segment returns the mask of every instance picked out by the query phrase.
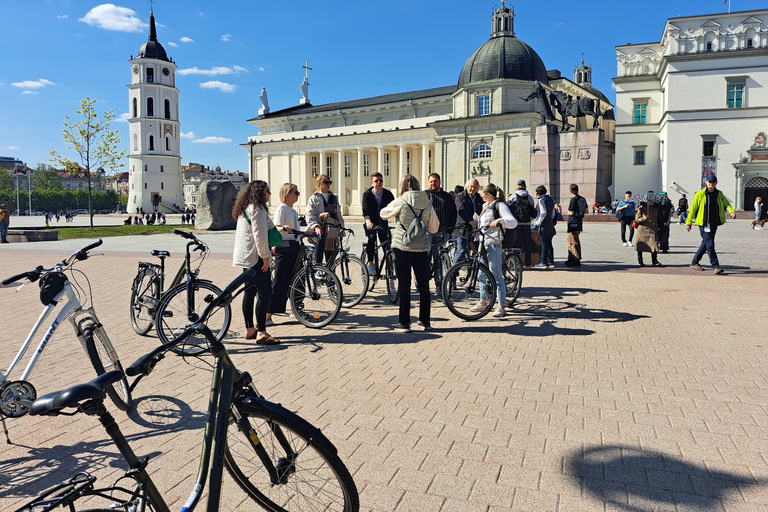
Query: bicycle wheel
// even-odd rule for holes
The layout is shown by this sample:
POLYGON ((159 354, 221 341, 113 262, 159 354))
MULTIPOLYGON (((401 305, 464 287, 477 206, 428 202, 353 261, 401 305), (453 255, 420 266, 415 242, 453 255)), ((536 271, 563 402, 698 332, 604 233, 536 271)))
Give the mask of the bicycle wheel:
MULTIPOLYGON (((196 319, 213 299, 221 294, 221 290, 210 282, 195 282, 189 284, 193 287, 192 294, 192 304, 188 304, 187 287, 186 283, 179 284, 169 290, 162 298, 158 307, 156 317, 156 327, 158 336, 162 344, 167 344, 183 333, 185 329, 195 322, 189 320, 190 314, 196 319)), ((205 323, 220 342, 226 334, 231 322, 231 305, 227 303, 219 306, 212 311, 205 323)), ((194 334, 181 344, 171 349, 178 354, 193 356, 204 352, 208 349, 207 342, 203 335, 194 334)))
POLYGON ((395 256, 393 251, 391 251, 386 253, 385 271, 386 275, 386 284, 388 297, 391 303, 397 303, 399 296, 399 287, 397 275, 397 270, 395 256))
POLYGON ((492 274, 483 263, 471 261, 464 261, 450 268, 442 284, 443 297, 446 305, 453 314, 465 320, 477 320, 488 314, 493 307, 496 297, 496 284, 492 274), (484 303, 481 299, 481 290, 483 291, 484 303))
POLYGON ((136 277, 133 284, 131 296, 130 311, 131 324, 135 332, 140 335, 146 335, 151 329, 154 324, 154 314, 157 308, 157 298, 160 294, 159 283, 154 272, 143 268, 136 277))
POLYGON ((230 421, 225 449, 225 467, 237 483, 259 506, 271 511, 300 511, 319 510, 335 512, 357 512, 359 508, 359 498, 355 484, 348 470, 338 456, 335 448, 320 431, 296 415, 273 403, 266 407, 261 405, 262 401, 251 400, 250 403, 241 403, 237 407, 242 419, 238 424, 233 417, 230 421), (264 464, 253 448, 255 444, 264 449, 262 455, 268 457, 278 474, 278 482, 273 484, 264 464))
POLYGON ((331 269, 339 279, 343 293, 342 307, 352 307, 360 303, 366 294, 368 289, 369 279, 367 268, 361 259, 354 256, 347 255, 346 257, 341 257, 334 261, 331 269))
POLYGON ((522 268, 522 263, 517 255, 513 253, 509 253, 504 260, 504 280, 506 288, 506 292, 507 306, 511 307, 519 296, 521 290, 523 273, 522 268))
MULTIPOLYGON (((98 376, 110 371, 115 370, 124 371, 122 366, 111 343, 102 328, 97 328, 93 322, 89 320, 81 324, 82 331, 88 356, 98 376)), ((127 411, 132 407, 132 397, 127 380, 124 375, 121 380, 106 388, 106 393, 119 409, 127 411)))
POLYGON ((321 265, 313 265, 308 277, 302 268, 292 280, 289 291, 289 299, 294 316, 304 325, 311 328, 321 328, 333 321, 340 311, 343 300, 343 292, 341 284, 336 274, 326 267, 321 265))

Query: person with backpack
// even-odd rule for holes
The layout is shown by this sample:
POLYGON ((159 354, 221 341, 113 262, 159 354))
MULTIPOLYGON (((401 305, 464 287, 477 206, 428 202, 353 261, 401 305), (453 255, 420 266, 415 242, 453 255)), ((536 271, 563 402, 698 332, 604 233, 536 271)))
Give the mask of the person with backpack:
POLYGON ((402 179, 398 188, 400 196, 380 211, 380 218, 396 222, 392 240, 392 245, 396 261, 396 268, 400 293, 398 323, 395 327, 396 332, 410 333, 411 272, 415 274, 420 303, 419 310, 419 326, 426 331, 431 330, 431 305, 429 285, 429 255, 430 245, 428 233, 437 233, 439 226, 439 221, 426 192, 420 190, 419 182, 413 175, 407 174, 402 179))
POLYGON ((539 229, 540 261, 534 268, 539 269, 550 269, 555 268, 554 261, 553 238, 556 233, 555 229, 556 217, 555 202, 547 193, 547 188, 540 184, 535 190, 537 195, 538 203, 538 211, 537 216, 534 222, 539 229))
POLYGON ((575 267, 581 266, 581 260, 582 254, 579 236, 583 228, 583 218, 588 207, 587 201, 583 197, 579 195, 579 187, 575 184, 570 184, 570 191, 573 196, 570 201, 568 209, 567 237, 568 251, 568 257, 565 263, 566 266, 575 267))
POLYGON ((512 215, 517 221, 515 246, 523 251, 524 255, 524 268, 530 268, 531 264, 531 222, 536 216, 536 210, 533 199, 526 189, 526 182, 520 179, 517 183, 517 191, 510 195, 508 206, 512 215))
MULTIPOLYGON (((517 221, 512 215, 506 203, 497 197, 504 197, 500 190, 493 183, 489 183, 483 187, 481 195, 484 203, 478 222, 481 228, 486 228, 484 242, 488 258, 488 266, 496 282, 497 305, 492 317, 500 318, 506 316, 505 306, 506 302, 506 286, 504 280, 502 262, 502 250, 503 246, 510 243, 515 234, 514 229, 517 225, 517 221)), ((481 275, 480 302, 472 308, 472 311, 484 311, 490 298, 485 296, 486 285, 481 275)))

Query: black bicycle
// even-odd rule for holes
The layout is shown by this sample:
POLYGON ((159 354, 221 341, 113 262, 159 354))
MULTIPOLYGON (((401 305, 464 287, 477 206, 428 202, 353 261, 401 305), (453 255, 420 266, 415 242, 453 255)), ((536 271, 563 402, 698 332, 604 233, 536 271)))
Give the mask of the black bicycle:
MULTIPOLYGON (((251 280, 256 270, 248 268, 207 305, 198 322, 186 328, 180 335, 137 360, 125 373, 139 378, 150 374, 167 351, 184 344, 193 336, 202 336, 215 360, 198 474, 192 491, 182 510, 192 512, 200 502, 206 480, 210 480, 206 510, 212 512, 219 510, 224 467, 251 500, 269 511, 322 510, 344 512, 357 512, 359 508, 358 492, 352 478, 333 445, 322 432, 294 413, 277 404, 268 401, 257 391, 249 374, 236 368, 223 344, 205 324, 212 312, 233 300, 238 289, 251 280)), ((112 371, 90 382, 39 398, 31 405, 30 414, 53 416, 81 413, 98 418, 130 468, 113 486, 95 489, 95 478, 87 473, 81 473, 22 507, 17 512, 47 511, 62 506, 74 511, 76 501, 84 497, 102 497, 110 502, 103 510, 170 512, 147 470, 148 459, 138 459, 104 404, 104 389, 124 378, 122 371, 112 371)))
POLYGON ((496 281, 487 265, 488 258, 484 242, 485 234, 485 228, 479 228, 471 231, 468 235, 478 237, 474 249, 477 253, 452 266, 445 275, 442 285, 444 303, 453 314, 465 320, 475 320, 485 317, 492 309, 496 300, 496 281))
MULTIPOLYGON (((374 263, 375 273, 370 275, 371 281, 368 289, 372 291, 378 281, 382 279, 386 279, 387 296, 392 304, 397 303, 399 296, 399 290, 395 257, 391 244, 391 231, 395 228, 384 228, 380 226, 374 226, 374 231, 387 231, 387 238, 380 244, 376 244, 374 252, 374 263), (383 253, 383 258, 379 259, 379 253, 380 249, 383 253)), ((361 258, 367 258, 366 250, 368 242, 364 242, 361 258)))
POLYGON ((502 262, 503 274, 506 290, 506 296, 507 306, 510 307, 515 303, 520 294, 522 286, 523 270, 523 266, 520 257, 523 249, 515 248, 504 248, 502 254, 502 262))
POLYGON ((349 254, 349 250, 354 240, 354 230, 336 224, 326 223, 324 227, 334 227, 339 230, 339 234, 337 255, 328 266, 338 276, 343 292, 342 307, 352 307, 360 303, 366 295, 369 285, 369 277, 367 268, 363 261, 356 256, 349 254))
POLYGON ((335 319, 341 309, 344 298, 342 285, 336 274, 326 266, 315 263, 314 258, 314 252, 306 247, 305 240, 317 236, 313 233, 294 232, 298 238, 300 249, 296 264, 298 269, 290 283, 288 298, 293 314, 300 323, 311 328, 320 328, 326 326, 335 319))

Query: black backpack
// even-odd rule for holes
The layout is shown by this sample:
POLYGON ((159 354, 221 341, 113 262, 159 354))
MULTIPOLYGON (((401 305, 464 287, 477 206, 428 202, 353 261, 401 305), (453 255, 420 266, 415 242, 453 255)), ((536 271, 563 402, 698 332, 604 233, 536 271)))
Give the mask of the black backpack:
POLYGON ((507 204, 513 216, 518 222, 529 223, 535 215, 536 212, 534 207, 530 203, 529 196, 524 196, 516 195, 515 200, 507 204))
MULTIPOLYGON (((502 247, 505 248, 511 248, 515 247, 516 238, 517 234, 515 229, 507 229, 501 226, 500 228, 503 234, 502 247)), ((494 215, 494 220, 499 219, 501 216, 498 210, 500 201, 496 200, 492 206, 494 215)))

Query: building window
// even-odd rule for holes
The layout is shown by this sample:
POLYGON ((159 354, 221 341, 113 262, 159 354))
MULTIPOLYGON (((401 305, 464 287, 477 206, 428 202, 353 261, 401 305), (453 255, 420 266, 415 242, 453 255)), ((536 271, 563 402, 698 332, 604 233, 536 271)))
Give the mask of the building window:
POLYGON ((133 116, 134 118, 138 117, 138 109, 137 104, 138 106, 137 98, 133 98, 133 116))
POLYGON ((741 108, 743 105, 744 83, 729 83, 727 89, 727 108, 741 108))
POLYGON ((713 140, 705 140, 704 139, 703 144, 702 156, 709 157, 714 156, 715 141, 713 140))
POLYGON ((149 97, 151 98, 147 98, 147 115, 148 117, 152 117, 154 115, 153 98, 149 97))
POLYGON ((148 170, 148 165, 145 164, 144 167, 144 172, 147 172, 148 170))
POLYGON ((164 167, 162 164, 160 167, 160 171, 161 173, 164 172, 164 167))
POLYGON ((319 158, 316 156, 312 156, 311 159, 311 169, 313 176, 318 174, 317 169, 318 164, 317 160, 319 158))
POLYGON ((490 114, 490 96, 478 96, 478 115, 483 116, 490 114))
POLYGON ((480 144, 473 149, 472 156, 473 159, 484 158, 491 158, 491 147, 485 144, 480 144))
POLYGON ((161 190, 164 189, 164 184, 165 183, 161 182, 161 190))
POLYGON ((370 175, 370 155, 364 153, 363 158, 363 164, 364 176, 367 177, 370 175))
POLYGON ((390 174, 390 154, 385 152, 384 157, 384 168, 383 172, 384 176, 389 176, 390 174))
POLYGON ((712 42, 707 42, 706 45, 706 50, 708 51, 712 51, 712 42))
POLYGON ((170 101, 169 99, 165 99, 164 101, 165 111, 165 119, 171 119, 170 106, 170 101))
POLYGON ((747 41, 747 48, 752 48, 753 46, 753 40, 752 38, 748 38, 747 41))
POLYGON ((635 147, 634 149, 633 147, 634 155, 634 165, 645 165, 645 147, 635 147))
POLYGON ((147 68, 146 72, 147 82, 148 83, 153 83, 154 81, 154 69, 152 68, 147 68))
POLYGON ((166 137, 165 142, 166 147, 166 151, 170 151, 170 138, 168 137, 166 137))
POLYGON ((147 189, 147 183, 144 183, 144 188, 147 189))
POLYGON ((633 124, 646 124, 646 117, 647 103, 639 103, 634 105, 633 124))
POLYGON ((149 151, 154 151, 154 139, 153 135, 150 135, 149 138, 149 151))
POLYGON ((351 158, 349 155, 345 155, 344 158, 344 172, 345 178, 349 178, 351 175, 351 158))
POLYGON ((333 157, 331 156, 326 156, 326 175, 330 178, 332 179, 333 165, 333 157))

